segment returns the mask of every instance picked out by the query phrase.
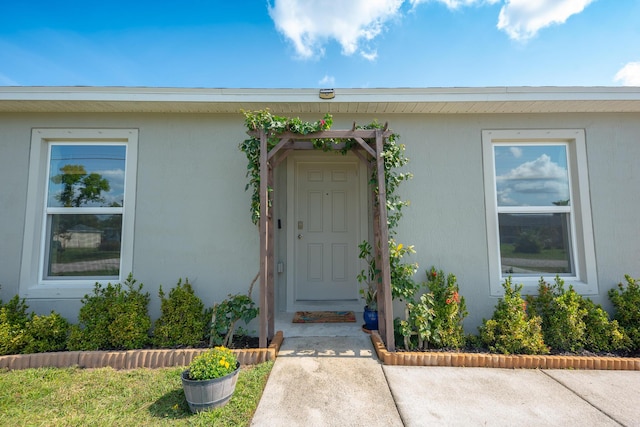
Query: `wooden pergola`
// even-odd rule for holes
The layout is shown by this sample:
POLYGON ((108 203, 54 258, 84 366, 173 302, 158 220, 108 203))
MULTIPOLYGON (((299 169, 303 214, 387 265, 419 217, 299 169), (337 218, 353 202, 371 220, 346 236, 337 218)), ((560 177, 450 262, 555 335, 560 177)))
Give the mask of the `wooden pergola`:
MULTIPOLYGON (((259 341, 260 347, 266 347, 268 340, 274 337, 275 300, 274 279, 274 226, 271 205, 274 169, 294 150, 308 150, 315 149, 312 141, 320 139, 332 139, 351 140, 356 142, 351 151, 367 165, 370 177, 375 171, 378 191, 372 188, 372 216, 374 240, 374 254, 379 272, 377 298, 378 302, 379 332, 389 351, 395 350, 389 254, 389 235, 387 221, 385 174, 383 158, 378 154, 382 152, 386 140, 392 133, 386 126, 382 129, 356 129, 355 122, 352 130, 328 130, 303 135, 289 132, 278 135, 279 141, 272 149, 268 150, 268 135, 264 130, 250 131, 249 135, 260 140, 260 219, 259 223, 260 243, 260 292, 259 341)), ((342 144, 333 144, 332 149, 341 150, 346 146, 342 144)))

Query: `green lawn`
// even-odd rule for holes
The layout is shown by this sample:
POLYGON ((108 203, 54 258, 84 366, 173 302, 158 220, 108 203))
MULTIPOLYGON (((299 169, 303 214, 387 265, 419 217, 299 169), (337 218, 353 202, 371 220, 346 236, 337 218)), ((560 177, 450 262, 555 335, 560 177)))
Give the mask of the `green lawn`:
POLYGON ((529 253, 515 252, 515 246, 512 244, 501 244, 500 246, 501 256, 505 258, 539 259, 545 260, 566 260, 567 256, 565 250, 561 249, 543 249, 538 253, 529 253))
POLYGON ((515 252, 515 245, 511 244, 501 244, 500 249, 504 267, 505 261, 509 266, 530 271, 536 271, 540 273, 556 274, 560 274, 569 272, 568 261, 566 251, 562 249, 543 249, 538 253, 529 253, 515 252))
POLYGON ((94 261, 108 259, 116 259, 120 257, 120 251, 115 251, 101 250, 97 248, 68 248, 64 250, 58 250, 56 253, 56 262, 63 263, 67 263, 81 261, 94 261))
POLYGON ((156 369, 140 369, 125 371, 116 371, 111 368, 91 369, 69 368, 65 369, 43 368, 0 372, 0 425, 47 425, 86 426, 90 425, 121 426, 189 425, 246 426, 250 423, 274 362, 267 362, 262 364, 243 368, 240 373, 234 395, 226 406, 207 412, 192 414, 185 399, 180 377, 183 367, 156 369))

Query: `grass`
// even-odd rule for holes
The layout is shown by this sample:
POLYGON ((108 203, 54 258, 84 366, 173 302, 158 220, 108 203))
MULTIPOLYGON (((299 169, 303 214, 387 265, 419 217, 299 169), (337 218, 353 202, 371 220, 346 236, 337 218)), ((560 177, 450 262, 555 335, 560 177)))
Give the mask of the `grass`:
POLYGON ((500 246, 501 256, 508 258, 533 259, 552 260, 566 260, 567 256, 565 250, 561 249, 544 249, 537 253, 529 253, 515 252, 515 246, 512 244, 501 244, 500 246))
POLYGON ((60 263, 65 263, 81 261, 94 261, 108 259, 116 259, 120 257, 120 251, 115 251, 101 250, 98 248, 66 248, 68 249, 56 251, 55 260, 60 263))
POLYGON ((154 426, 158 425, 175 426, 188 425, 249 426, 274 362, 267 362, 262 364, 242 368, 239 376, 234 395, 226 406, 207 412, 192 414, 185 399, 180 377, 183 367, 118 371, 111 368, 93 369, 68 368, 64 369, 44 368, 0 372, 0 425, 15 425, 32 426, 36 425, 97 426, 154 426))

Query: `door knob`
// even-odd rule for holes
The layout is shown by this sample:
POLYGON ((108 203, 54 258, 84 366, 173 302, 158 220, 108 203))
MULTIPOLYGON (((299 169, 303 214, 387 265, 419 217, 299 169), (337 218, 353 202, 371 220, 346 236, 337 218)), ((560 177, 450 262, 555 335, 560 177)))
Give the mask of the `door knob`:
POLYGON ((302 239, 302 235, 300 234, 298 234, 297 238, 300 239, 302 239))

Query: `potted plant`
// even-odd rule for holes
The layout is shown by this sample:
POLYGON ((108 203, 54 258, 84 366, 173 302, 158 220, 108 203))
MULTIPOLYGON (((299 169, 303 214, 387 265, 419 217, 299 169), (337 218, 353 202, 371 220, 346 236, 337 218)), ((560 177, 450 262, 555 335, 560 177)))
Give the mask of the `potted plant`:
POLYGON ((375 265, 375 260, 371 253, 372 248, 368 241, 363 241, 359 246, 360 251, 359 258, 365 260, 368 265, 366 269, 363 269, 357 277, 358 281, 365 285, 359 291, 365 302, 363 317, 365 322, 363 328, 369 331, 378 329, 378 316, 377 293, 377 283, 378 271, 375 265))
POLYGON ((363 316, 365 323, 363 327, 369 331, 378 329, 378 321, 377 298, 377 290, 371 288, 373 287, 369 284, 367 288, 360 289, 361 294, 365 300, 365 304, 363 316))
POLYGON ((187 370, 182 372, 182 382, 185 396, 190 408, 193 413, 204 411, 225 405, 230 399, 234 392, 239 372, 240 365, 234 353, 226 347, 215 347, 195 357, 189 365, 187 370))

